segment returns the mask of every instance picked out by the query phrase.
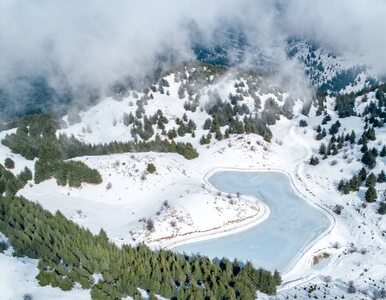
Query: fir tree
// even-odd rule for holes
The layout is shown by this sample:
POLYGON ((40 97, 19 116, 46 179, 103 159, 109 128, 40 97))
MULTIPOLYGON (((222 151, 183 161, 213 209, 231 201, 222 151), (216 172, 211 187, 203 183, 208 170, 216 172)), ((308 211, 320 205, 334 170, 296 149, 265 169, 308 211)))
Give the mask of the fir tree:
POLYGON ((365 164, 371 169, 375 167, 376 165, 376 158, 371 151, 368 151, 363 154, 361 161, 365 164))
POLYGON ((386 202, 384 201, 382 202, 380 202, 379 207, 377 211, 379 214, 384 215, 386 214, 386 202))
POLYGON ((382 170, 379 174, 377 178, 377 182, 379 183, 383 183, 386 182, 386 175, 384 171, 382 170))
POLYGON ((363 167, 362 167, 358 174, 359 177, 361 181, 365 181, 367 177, 367 172, 365 168, 363 167))
POLYGON ((381 151, 380 154, 381 157, 385 157, 386 155, 386 146, 383 146, 381 151))
POLYGON ((375 188, 372 186, 370 186, 367 190, 365 194, 365 200, 370 203, 375 202, 377 198, 377 194, 375 188))
POLYGON ((8 169, 14 169, 15 167, 15 163, 11 158, 7 157, 4 161, 4 166, 8 169))
POLYGON ((351 144, 354 144, 355 142, 356 136, 354 131, 352 131, 349 138, 351 144))
POLYGON ((324 143, 321 143, 319 150, 319 152, 321 155, 325 155, 327 153, 327 149, 324 143))
POLYGON ((152 174, 156 172, 156 168, 154 164, 152 163, 148 163, 147 167, 146 169, 148 173, 152 174))
POLYGON ((375 187, 377 180, 376 175, 375 177, 374 173, 371 173, 367 178, 366 183, 366 187, 375 187))
POLYGON ((205 120, 203 127, 204 130, 209 130, 211 128, 212 124, 212 120, 209 118, 205 120))
POLYGON ((311 156, 310 161, 310 165, 318 165, 319 163, 319 159, 315 156, 311 156))

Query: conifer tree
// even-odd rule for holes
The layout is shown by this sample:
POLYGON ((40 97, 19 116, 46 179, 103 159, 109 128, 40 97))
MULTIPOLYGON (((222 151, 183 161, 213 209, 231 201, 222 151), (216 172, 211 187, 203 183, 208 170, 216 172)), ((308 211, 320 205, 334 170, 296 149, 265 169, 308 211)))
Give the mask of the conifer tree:
POLYGON ((310 161, 310 165, 318 165, 319 163, 319 159, 315 156, 311 156, 310 161))
POLYGON ((386 182, 386 175, 383 169, 379 174, 377 178, 377 182, 379 183, 383 183, 386 182))
POLYGON ((354 144, 355 142, 356 136, 354 131, 352 131, 349 138, 351 144, 354 144))
POLYGON ((381 151, 380 154, 381 157, 385 157, 386 155, 386 146, 383 146, 381 151))
POLYGON ((324 143, 321 143, 319 150, 319 152, 322 156, 323 155, 327 153, 327 149, 324 143))
POLYGON ((377 194, 375 188, 372 186, 370 186, 367 190, 365 194, 365 200, 370 203, 375 202, 377 198, 377 194))
POLYGON ((377 180, 376 175, 375 177, 374 173, 371 173, 367 178, 366 183, 366 187, 375 187, 377 180))
POLYGON ((14 169, 15 167, 15 163, 11 158, 7 157, 4 161, 4 166, 8 169, 14 169))
POLYGON ((382 202, 380 202, 379 207, 377 211, 379 214, 384 215, 386 214, 386 202, 384 201, 382 202))
POLYGON ((365 181, 367 177, 367 172, 365 168, 363 167, 362 167, 358 174, 359 177, 361 181, 365 181))

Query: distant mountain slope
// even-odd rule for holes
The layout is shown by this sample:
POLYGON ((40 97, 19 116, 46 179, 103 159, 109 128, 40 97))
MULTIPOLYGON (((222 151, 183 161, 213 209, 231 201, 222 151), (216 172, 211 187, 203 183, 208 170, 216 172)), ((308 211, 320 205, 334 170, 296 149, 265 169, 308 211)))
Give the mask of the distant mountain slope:
POLYGON ((344 54, 338 54, 318 46, 314 43, 305 40, 297 39, 288 40, 288 47, 287 52, 289 57, 298 59, 304 69, 312 84, 312 85, 320 87, 323 91, 330 91, 336 93, 343 92, 350 86, 357 86, 356 91, 357 91, 367 86, 371 86, 377 84, 377 81, 369 68, 363 65, 359 64, 346 53, 344 54))

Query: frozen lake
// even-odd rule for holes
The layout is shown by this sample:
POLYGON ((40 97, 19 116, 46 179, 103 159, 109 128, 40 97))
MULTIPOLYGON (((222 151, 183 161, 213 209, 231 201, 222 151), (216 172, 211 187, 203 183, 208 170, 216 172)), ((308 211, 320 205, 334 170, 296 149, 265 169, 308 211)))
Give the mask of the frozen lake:
POLYGON ((331 225, 328 217, 322 212, 309 204, 295 192, 288 176, 278 172, 258 172, 222 171, 211 176, 208 181, 219 190, 225 193, 239 193, 260 199, 268 205, 271 211, 270 215, 264 222, 244 231, 226 236, 178 246, 172 250, 191 254, 198 253, 211 257, 226 257, 230 259, 249 260, 257 267, 261 266, 269 270, 283 271, 302 250, 325 231, 331 225))

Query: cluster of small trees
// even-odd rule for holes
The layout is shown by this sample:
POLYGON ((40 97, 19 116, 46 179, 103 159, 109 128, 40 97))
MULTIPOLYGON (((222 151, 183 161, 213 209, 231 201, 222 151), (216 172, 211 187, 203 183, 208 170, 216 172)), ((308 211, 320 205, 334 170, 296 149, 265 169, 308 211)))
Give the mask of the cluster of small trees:
POLYGON ((307 127, 308 125, 307 121, 303 119, 302 118, 299 122, 299 127, 307 127))
POLYGON ((386 108, 385 110, 386 105, 385 92, 384 94, 385 89, 385 85, 380 85, 382 86, 379 86, 376 92, 375 96, 378 102, 377 105, 375 102, 371 102, 366 106, 364 110, 363 115, 365 118, 366 123, 370 124, 374 127, 383 127, 386 121, 386 108))
POLYGON ((56 179, 58 185, 64 186, 68 184, 69 186, 74 187, 78 187, 84 182, 92 184, 98 184, 102 183, 102 178, 100 174, 97 170, 89 168, 87 165, 82 162, 78 161, 47 160, 46 160, 40 158, 35 164, 35 176, 34 180, 37 184, 48 179, 52 178, 52 177, 56 179))
POLYGON ((354 191, 358 191, 363 184, 367 189, 365 195, 365 200, 370 203, 377 201, 377 193, 375 188, 377 183, 382 183, 386 182, 386 173, 382 170, 377 176, 373 173, 367 174, 366 168, 363 168, 348 181, 341 180, 338 184, 338 190, 342 191, 343 194, 348 194, 354 191))
POLYGON ((338 113, 339 118, 351 117, 349 116, 355 116, 356 114, 354 110, 355 103, 355 99, 356 97, 354 93, 352 93, 348 94, 338 95, 336 99, 335 105, 335 109, 338 113))
POLYGON ((249 114, 249 111, 243 110, 243 106, 233 105, 228 102, 222 102, 221 99, 217 99, 215 103, 206 107, 207 113, 212 116, 206 120, 203 127, 204 130, 209 130, 209 133, 205 136, 201 137, 200 144, 208 144, 210 141, 213 134, 217 140, 221 140, 224 138, 229 138, 229 134, 257 134, 263 136, 268 141, 272 139, 272 134, 264 120, 256 115, 249 114), (239 117, 240 113, 241 108, 244 116, 241 120, 239 117), (220 128, 226 126, 227 126, 223 133, 220 128))
MULTIPOLYGON (((161 110, 159 110, 152 116, 148 117, 145 115, 142 117, 143 121, 135 117, 131 114, 127 115, 126 127, 132 124, 131 133, 132 136, 135 137, 138 135, 142 140, 147 141, 153 136, 155 132, 152 125, 157 125, 157 128, 161 129, 164 134, 166 134, 165 130, 165 126, 168 122, 167 118, 163 114, 161 110)), ((125 114, 124 116, 124 124, 125 122, 125 114)))
MULTIPOLYGON (((189 119, 189 121, 185 112, 182 117, 182 119, 178 118, 175 121, 178 126, 176 133, 181 137, 185 136, 185 134, 189 133, 190 135, 191 133, 194 138, 194 130, 196 130, 196 125, 193 120, 189 119)), ((170 133, 168 136, 170 137, 170 133)), ((174 134, 171 135, 174 136, 174 134)))
POLYGON ((16 194, 18 190, 22 188, 28 181, 32 179, 32 172, 27 168, 25 168, 16 178, 13 174, 13 173, 8 170, 4 166, 0 164, 0 196, 4 194, 8 196, 12 196, 16 194))
POLYGON ((319 162, 319 158, 313 155, 312 155, 309 162, 311 164, 309 165, 314 165, 314 166, 319 164, 320 160, 319 162))
POLYGON ((91 289, 91 298, 96 299, 119 299, 130 296, 141 300, 138 288, 146 289, 153 298, 155 293, 170 299, 238 299, 253 300, 257 289, 265 293, 272 294, 276 293, 276 286, 282 282, 278 272, 272 273, 263 269, 256 269, 249 263, 243 264, 236 260, 232 262, 224 258, 220 260, 211 260, 202 256, 189 256, 176 254, 167 250, 152 251, 143 244, 136 247, 125 245, 119 247, 109 241, 106 234, 103 230, 95 236, 88 230, 82 228, 67 219, 58 211, 54 216, 37 204, 30 202, 23 198, 10 198, 0 197, 0 231, 6 235, 14 248, 16 255, 39 259, 39 272, 37 278, 41 286, 50 285, 69 291, 77 282, 84 288, 91 289), (99 280, 95 280, 94 274, 100 274, 99 280))
POLYGON ((340 126, 341 128, 341 124, 338 119, 334 124, 333 123, 329 130, 329 134, 332 135, 334 135, 338 133, 340 126))
MULTIPOLYGON (((322 142, 319 148, 319 152, 325 160, 329 155, 337 155, 340 149, 342 149, 346 141, 351 144, 355 144, 356 140, 356 136, 353 130, 350 134, 343 135, 343 133, 337 137, 334 135, 338 133, 340 125, 339 121, 338 121, 332 125, 329 131, 332 136, 329 141, 328 145, 322 142)), ((373 127, 371 127, 364 131, 362 135, 358 141, 358 145, 362 145, 360 150, 363 154, 361 161, 371 169, 376 166, 376 159, 379 154, 382 157, 386 156, 386 148, 384 145, 380 154, 375 147, 368 149, 367 144, 369 140, 374 141, 376 140, 375 131, 373 127)), ((325 128, 323 131, 319 125, 316 129, 317 133, 316 139, 319 140, 326 136, 325 128)))

